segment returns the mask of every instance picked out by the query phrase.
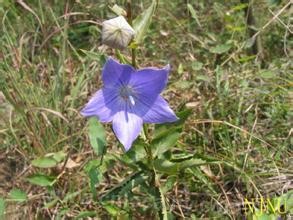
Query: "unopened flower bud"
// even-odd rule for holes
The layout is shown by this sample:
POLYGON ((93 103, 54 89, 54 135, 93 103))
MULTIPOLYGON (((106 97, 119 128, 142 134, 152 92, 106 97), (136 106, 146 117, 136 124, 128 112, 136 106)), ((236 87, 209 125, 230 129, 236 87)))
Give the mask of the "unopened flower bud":
POLYGON ((135 34, 135 32, 132 27, 131 27, 123 16, 120 16, 115 18, 104 21, 102 25, 102 43, 113 48, 122 49, 120 50, 125 49, 133 38, 135 34))

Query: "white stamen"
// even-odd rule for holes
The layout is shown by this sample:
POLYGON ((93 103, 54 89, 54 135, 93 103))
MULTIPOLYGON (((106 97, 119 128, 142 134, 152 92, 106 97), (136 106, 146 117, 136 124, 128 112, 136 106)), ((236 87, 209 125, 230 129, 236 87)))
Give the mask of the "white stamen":
POLYGON ((131 104, 134 106, 135 105, 135 101, 133 97, 134 96, 129 95, 129 99, 131 104))

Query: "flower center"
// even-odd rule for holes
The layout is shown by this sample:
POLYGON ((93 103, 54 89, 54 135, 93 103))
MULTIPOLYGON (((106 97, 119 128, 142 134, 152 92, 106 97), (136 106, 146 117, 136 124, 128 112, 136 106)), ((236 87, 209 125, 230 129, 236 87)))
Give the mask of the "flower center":
POLYGON ((128 100, 133 106, 135 105, 134 92, 132 88, 128 86, 124 86, 120 88, 120 96, 123 100, 127 102, 128 100))

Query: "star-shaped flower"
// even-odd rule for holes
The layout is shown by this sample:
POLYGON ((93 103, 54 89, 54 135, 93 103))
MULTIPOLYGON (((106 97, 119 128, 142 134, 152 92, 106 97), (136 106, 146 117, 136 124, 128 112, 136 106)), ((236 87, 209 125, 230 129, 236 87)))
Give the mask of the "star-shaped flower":
POLYGON ((173 122, 179 120, 168 104, 160 95, 160 94, 167 84, 168 75, 170 70, 169 64, 161 69, 151 67, 137 70, 129 65, 119 63, 113 59, 109 58, 103 68, 102 73, 102 80, 104 85, 102 89, 98 90, 82 110, 81 114, 86 117, 94 116, 98 117, 101 122, 113 122, 113 130, 117 138, 123 145, 126 151, 130 149, 133 142, 138 136, 142 128, 143 123, 160 123, 173 122))

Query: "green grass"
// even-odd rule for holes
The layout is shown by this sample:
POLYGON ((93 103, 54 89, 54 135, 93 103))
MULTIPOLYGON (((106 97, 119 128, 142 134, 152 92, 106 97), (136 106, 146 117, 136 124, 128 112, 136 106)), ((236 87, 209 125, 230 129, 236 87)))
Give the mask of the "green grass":
MULTIPOLYGON (((180 128, 172 127, 180 135, 179 139, 166 137, 167 150, 157 155, 159 161, 181 162, 181 168, 173 172, 174 166, 159 163, 155 166, 157 170, 156 180, 160 182, 160 192, 153 189, 146 173, 141 172, 145 156, 143 139, 137 140, 137 147, 125 155, 110 129, 110 125, 106 125, 107 137, 107 152, 102 159, 93 152, 88 138, 87 121, 79 115, 79 111, 94 91, 101 86, 101 68, 107 56, 115 56, 115 51, 101 47, 100 38, 101 27, 96 24, 114 15, 108 8, 108 1, 51 1, 25 1, 24 5, 6 0, 0 3, 1 28, 0 33, 0 92, 0 147, 1 151, 19 163, 14 181, 6 183, 9 187, 1 196, 9 205, 9 189, 20 189, 29 197, 16 205, 25 207, 27 218, 39 219, 85 218, 90 215, 102 218, 140 219, 154 219, 159 217, 158 212, 165 204, 170 219, 174 218, 239 219, 244 198, 250 200, 257 197, 277 198, 292 190, 292 63, 289 49, 293 45, 286 30, 290 14, 288 7, 278 17, 286 27, 276 19, 260 34, 264 50, 263 65, 251 52, 251 47, 242 47, 248 39, 243 9, 238 1, 161 1, 142 45, 137 52, 137 62, 140 67, 151 66, 162 66, 169 62, 172 68, 168 86, 163 94, 177 113, 184 109, 189 109, 191 113, 180 128), (62 162, 50 168, 40 168, 32 165, 32 160, 61 151, 65 153, 61 158, 62 162), (26 180, 37 174, 43 175, 38 182, 55 180, 46 187, 38 186, 26 180), (193 18, 187 4, 191 4, 196 13, 193 18), (66 10, 79 13, 63 17, 66 10), (193 160, 184 160, 191 156, 193 160)), ((261 28, 274 18, 269 9, 276 13, 286 5, 286 0, 273 6, 266 1, 250 1, 256 13, 257 28, 261 28)), ((148 1, 133 1, 133 12, 135 17, 149 5, 148 1)), ((165 127, 151 127, 149 134, 155 136, 158 131, 164 132, 165 127)), ((160 142, 154 138, 154 153, 160 146, 160 142)), ((122 7, 127 1, 117 1, 122 7)), ((126 51, 126 57, 131 59, 131 55, 126 51)))

